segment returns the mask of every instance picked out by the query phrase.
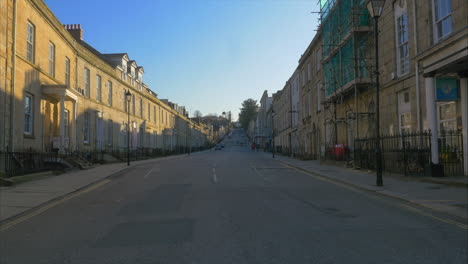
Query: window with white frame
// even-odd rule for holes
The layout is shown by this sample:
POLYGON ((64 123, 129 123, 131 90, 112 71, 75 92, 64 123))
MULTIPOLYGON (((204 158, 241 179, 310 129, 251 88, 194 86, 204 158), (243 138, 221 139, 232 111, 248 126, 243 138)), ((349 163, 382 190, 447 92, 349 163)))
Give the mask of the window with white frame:
POLYGON ((108 99, 107 97, 108 105, 111 106, 112 106, 113 102, 112 98, 113 96, 113 83, 109 80, 107 84, 108 92, 108 97, 107 95, 108 99))
POLYGON ((143 101, 141 97, 139 101, 140 101, 140 117, 144 118, 143 117, 143 101))
POLYGON ((70 62, 69 58, 65 57, 65 83, 68 87, 69 89, 70 83, 70 62))
POLYGON ((99 102, 101 102, 102 98, 102 84, 101 80, 102 80, 100 75, 96 75, 96 100, 99 102))
POLYGON ((406 12, 404 12, 396 18, 397 48, 397 68, 398 76, 406 75, 409 71, 409 56, 408 33, 408 16, 406 12))
POLYGON ((27 24, 27 28, 26 49, 26 58, 29 62, 34 63, 35 55, 35 27, 32 23, 28 22, 27 24))
POLYGON ((122 60, 122 79, 125 80, 127 79, 127 62, 124 60, 122 60))
POLYGON ((90 137, 90 114, 89 112, 85 112, 84 114, 83 121, 83 142, 85 143, 89 143, 90 137))
POLYGON ((433 6, 434 30, 435 42, 437 42, 444 38, 452 32, 452 19, 451 15, 452 11, 451 6, 451 0, 433 0, 433 6))
POLYGON ((129 105, 127 101, 126 92, 125 88, 123 91, 123 105, 122 103, 124 110, 124 112, 129 112, 129 105))
POLYGON ((149 120, 150 122, 151 118, 151 110, 150 103, 148 103, 147 106, 147 111, 148 113, 147 120, 149 120))
POLYGON ((457 115, 456 102, 452 101, 453 102, 446 102, 440 103, 439 102, 438 107, 439 129, 442 135, 443 134, 447 132, 457 130, 457 115))
POLYGON ((51 42, 49 42, 49 75, 55 77, 55 45, 51 42))
POLYGON ((29 94, 26 94, 24 98, 24 134, 27 135, 32 135, 33 133, 33 127, 34 115, 33 106, 34 102, 33 100, 33 96, 29 94))
POLYGON ((85 68, 84 71, 84 90, 85 96, 89 97, 90 95, 90 73, 89 69, 85 68))
POLYGON ((411 109, 410 96, 409 91, 403 91, 398 93, 397 97, 398 103, 399 127, 400 134, 406 134, 411 133, 411 109))

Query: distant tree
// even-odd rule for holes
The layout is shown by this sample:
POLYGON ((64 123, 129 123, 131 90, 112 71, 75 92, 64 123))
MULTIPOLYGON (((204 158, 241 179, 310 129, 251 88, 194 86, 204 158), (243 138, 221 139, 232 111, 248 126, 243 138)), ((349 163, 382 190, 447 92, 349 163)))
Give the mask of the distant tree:
POLYGON ((242 106, 240 109, 239 117, 239 121, 244 129, 247 129, 249 125, 250 121, 254 120, 257 114, 259 107, 256 100, 250 98, 248 99, 243 101, 242 106))
POLYGON ((199 110, 195 110, 193 116, 197 118, 201 118, 203 116, 201 112, 199 110))

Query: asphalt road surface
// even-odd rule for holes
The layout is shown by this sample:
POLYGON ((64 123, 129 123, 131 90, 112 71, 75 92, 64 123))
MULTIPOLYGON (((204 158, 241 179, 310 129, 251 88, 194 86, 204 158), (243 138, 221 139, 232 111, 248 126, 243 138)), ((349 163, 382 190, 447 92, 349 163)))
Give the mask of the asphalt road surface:
POLYGON ((467 263, 467 230, 460 227, 411 210, 401 201, 387 198, 326 181, 283 165, 264 153, 251 151, 241 131, 237 130, 226 142, 223 150, 198 153, 172 160, 163 160, 129 169, 89 192, 85 192, 5 230, 0 233, 0 263, 130 263, 149 264, 170 263, 179 264, 266 263, 270 264, 303 263, 425 263, 467 263))

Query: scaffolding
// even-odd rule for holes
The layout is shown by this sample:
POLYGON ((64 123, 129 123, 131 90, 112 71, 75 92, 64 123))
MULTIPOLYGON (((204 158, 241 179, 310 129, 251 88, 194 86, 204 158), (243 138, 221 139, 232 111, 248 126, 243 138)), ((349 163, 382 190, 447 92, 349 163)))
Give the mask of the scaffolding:
POLYGON ((322 61, 324 72, 324 82, 323 87, 325 94, 324 104, 331 118, 327 118, 325 125, 332 126, 330 137, 334 144, 338 144, 338 125, 347 126, 340 130, 346 132, 346 139, 341 139, 342 143, 346 142, 351 147, 352 138, 359 138, 359 121, 365 119, 371 119, 373 112, 367 110, 359 112, 360 96, 361 90, 366 90, 372 85, 371 56, 373 39, 369 13, 366 7, 366 1, 360 0, 319 0, 320 10, 320 27, 323 42, 322 51, 322 61), (344 104, 342 116, 338 116, 337 109, 337 104, 344 104))

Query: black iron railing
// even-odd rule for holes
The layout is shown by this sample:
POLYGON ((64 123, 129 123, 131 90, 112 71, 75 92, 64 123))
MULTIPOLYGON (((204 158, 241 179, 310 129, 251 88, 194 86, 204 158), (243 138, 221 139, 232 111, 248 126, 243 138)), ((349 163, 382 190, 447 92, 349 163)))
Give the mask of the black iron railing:
MULTIPOLYGON (((18 151, 13 152, 8 150, 4 153, 5 161, 5 166, 6 176, 10 177, 47 171, 56 171, 63 170, 68 167, 84 167, 99 163, 106 163, 110 161, 112 157, 120 161, 127 161, 127 148, 115 148, 107 147, 101 150, 86 150, 63 153, 53 152, 38 152, 31 150, 18 152, 18 151)), ((209 145, 201 147, 192 147, 192 148, 177 146, 170 150, 155 148, 130 148, 130 157, 131 161, 141 160, 165 156, 201 151, 209 148, 209 145)))
MULTIPOLYGON (((393 135, 385 135, 381 136, 382 166, 385 172, 395 173, 405 175, 426 175, 430 166, 431 158, 431 136, 430 132, 424 132, 420 133, 412 133, 393 135)), ((354 140, 354 166, 359 169, 366 169, 371 170, 375 169, 376 142, 376 138, 362 138, 354 140)))
POLYGON ((444 174, 446 176, 458 176, 463 175, 464 171, 463 162, 464 158, 463 153, 463 138, 462 133, 459 129, 455 131, 449 131, 447 132, 443 131, 440 133, 438 142, 439 146, 439 158, 440 162, 443 166, 444 174))
POLYGON ((61 157, 55 152, 35 152, 31 150, 24 152, 13 152, 8 150, 5 153, 5 166, 6 176, 9 177, 17 176, 48 171, 60 170, 64 168, 63 162, 61 157))
MULTIPOLYGON (((422 132, 420 133, 411 133, 395 135, 386 135, 381 137, 381 142, 383 165, 384 171, 406 175, 422 175, 429 176, 431 167, 431 132, 422 132)), ((443 168, 446 177, 463 175, 463 139, 461 131, 457 130, 440 133, 438 141, 439 151, 439 161, 443 168)), ((375 169, 375 156, 376 142, 375 138, 363 138, 354 140, 354 166, 361 169, 375 169)))

